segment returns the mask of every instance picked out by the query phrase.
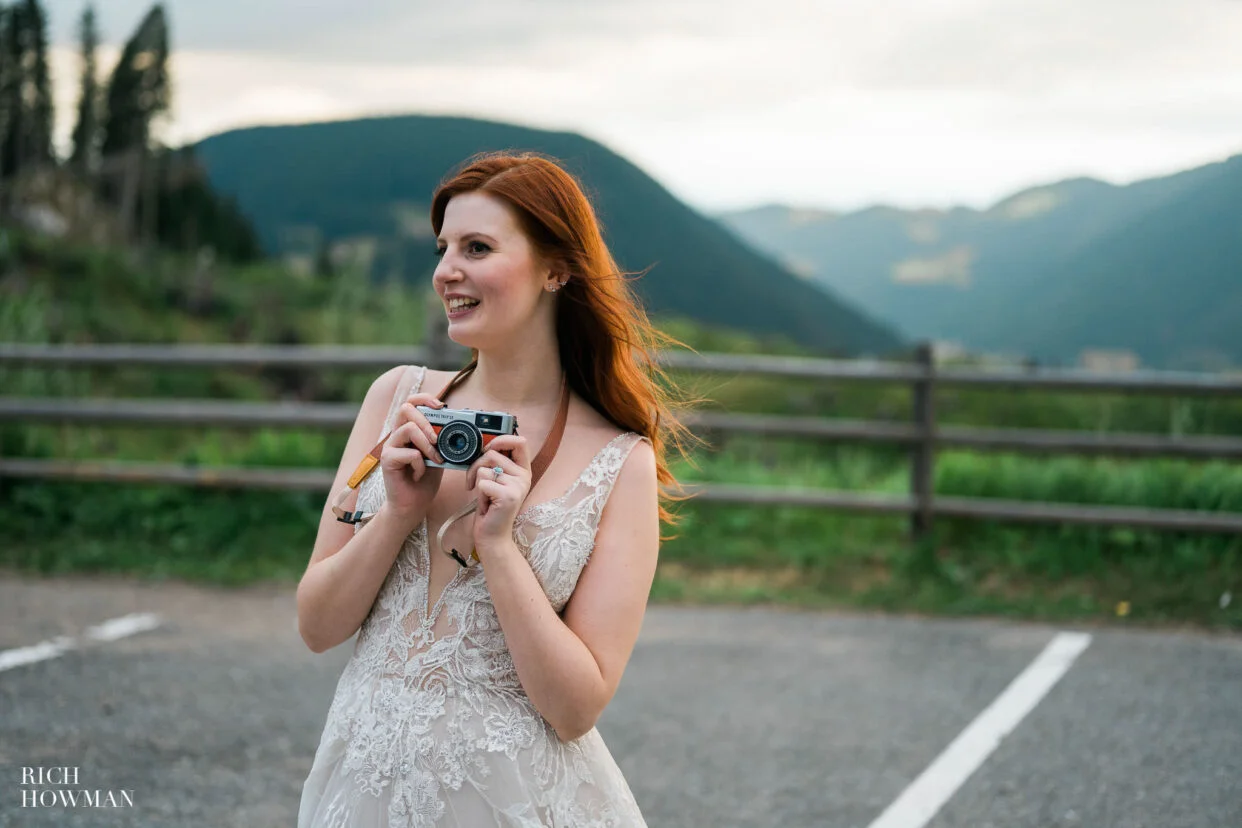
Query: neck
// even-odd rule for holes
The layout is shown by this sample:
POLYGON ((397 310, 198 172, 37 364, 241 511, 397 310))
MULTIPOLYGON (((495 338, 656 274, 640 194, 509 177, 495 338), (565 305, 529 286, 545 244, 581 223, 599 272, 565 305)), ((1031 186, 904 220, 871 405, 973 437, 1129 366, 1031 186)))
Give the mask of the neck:
POLYGON ((522 348, 478 352, 478 364, 470 381, 480 392, 502 409, 506 407, 521 408, 525 407, 554 406, 560 400, 562 369, 555 341, 551 339, 536 345, 526 342, 522 348))

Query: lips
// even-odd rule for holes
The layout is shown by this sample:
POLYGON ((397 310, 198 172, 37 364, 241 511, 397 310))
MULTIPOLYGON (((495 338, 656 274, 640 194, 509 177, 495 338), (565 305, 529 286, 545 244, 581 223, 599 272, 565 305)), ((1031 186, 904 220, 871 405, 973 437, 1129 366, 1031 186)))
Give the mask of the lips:
MULTIPOLYGON (((474 312, 474 309, 478 308, 479 303, 477 301, 470 305, 463 305, 463 307, 454 308, 450 307, 446 308, 448 314, 448 318, 453 319, 460 319, 474 312)), ((474 298, 472 297, 460 297, 464 299, 474 298)), ((450 300, 456 297, 448 297, 450 300)))

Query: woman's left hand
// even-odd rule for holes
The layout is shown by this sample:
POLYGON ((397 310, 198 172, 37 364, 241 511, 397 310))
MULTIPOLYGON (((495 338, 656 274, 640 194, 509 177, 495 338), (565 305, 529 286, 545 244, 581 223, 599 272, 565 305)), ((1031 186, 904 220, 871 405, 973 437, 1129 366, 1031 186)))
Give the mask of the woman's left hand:
POLYGON ((473 527, 474 546, 483 561, 488 551, 504 543, 511 543, 515 519, 530 490, 532 477, 531 462, 525 437, 515 435, 503 435, 494 438, 489 444, 488 450, 475 461, 467 471, 467 486, 477 494, 478 504, 473 527), (499 466, 503 471, 499 478, 495 478, 493 470, 499 466))

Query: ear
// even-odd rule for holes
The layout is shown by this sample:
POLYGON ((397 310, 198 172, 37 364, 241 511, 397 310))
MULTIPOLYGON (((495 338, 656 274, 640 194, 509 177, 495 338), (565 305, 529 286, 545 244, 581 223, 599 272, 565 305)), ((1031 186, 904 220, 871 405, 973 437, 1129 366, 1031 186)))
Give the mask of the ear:
POLYGON ((569 266, 563 255, 556 254, 542 259, 544 269, 543 286, 545 291, 554 292, 565 286, 569 279, 569 266))
POLYGON ((550 291, 555 291, 565 286, 569 279, 568 266, 562 257, 556 257, 548 262, 543 285, 544 289, 550 291))

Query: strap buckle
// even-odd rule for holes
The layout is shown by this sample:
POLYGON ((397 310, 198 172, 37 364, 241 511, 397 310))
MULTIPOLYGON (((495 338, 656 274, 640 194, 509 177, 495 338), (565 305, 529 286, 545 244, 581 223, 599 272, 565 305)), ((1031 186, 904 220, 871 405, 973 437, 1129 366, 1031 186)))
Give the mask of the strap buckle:
POLYGON ((366 516, 364 512, 360 510, 352 512, 345 511, 344 514, 337 517, 337 521, 349 524, 357 524, 362 522, 366 516))

